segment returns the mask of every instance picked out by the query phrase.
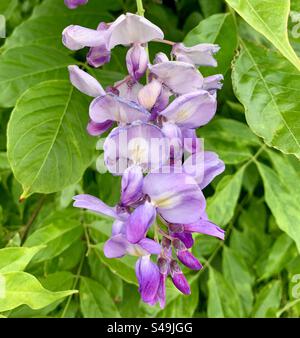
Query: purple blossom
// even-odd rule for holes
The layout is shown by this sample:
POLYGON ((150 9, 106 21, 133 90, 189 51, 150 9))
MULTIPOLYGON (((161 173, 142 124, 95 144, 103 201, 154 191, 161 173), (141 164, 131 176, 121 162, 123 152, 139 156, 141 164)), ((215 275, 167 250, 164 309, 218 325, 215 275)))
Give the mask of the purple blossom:
MULTIPOLYGON (((214 117, 217 107, 217 90, 222 88, 223 75, 219 74, 204 78, 196 66, 217 66, 214 55, 219 49, 218 45, 204 44, 188 47, 181 43, 168 42, 173 45, 171 56, 177 59, 171 62, 165 53, 157 53, 151 65, 145 45, 150 41, 157 40, 164 43, 163 32, 155 25, 143 17, 130 13, 120 15, 113 23, 100 22, 96 30, 74 25, 68 26, 63 32, 63 42, 66 47, 74 51, 86 47, 90 47, 87 57, 87 63, 93 67, 99 67, 110 61, 112 50, 117 44, 128 47, 126 62, 128 73, 123 79, 104 89, 96 79, 75 65, 69 67, 70 80, 74 87, 83 93, 93 98, 89 108, 89 122, 87 126, 88 133, 93 136, 98 136, 115 126, 108 135, 103 144, 104 162, 108 171, 114 175, 122 175, 120 201, 114 206, 110 206, 94 196, 83 194, 74 197, 74 207, 83 208, 111 218, 112 222, 111 237, 104 243, 104 253, 107 258, 119 258, 129 254, 138 257, 135 269, 142 301, 152 306, 158 302, 163 309, 166 303, 166 281, 169 276, 175 287, 186 295, 191 293, 190 286, 179 264, 183 265, 192 270, 200 270, 203 266, 190 250, 194 244, 193 234, 198 233, 212 236, 223 240, 225 235, 224 231, 208 219, 206 212, 206 202, 202 191, 215 177, 223 172, 225 168, 223 161, 213 152, 204 151, 204 143, 197 138, 196 129, 206 124, 214 117), (186 153, 191 154, 184 162, 183 158, 186 153)), ((74 8, 88 1, 65 1, 68 6, 74 8)))

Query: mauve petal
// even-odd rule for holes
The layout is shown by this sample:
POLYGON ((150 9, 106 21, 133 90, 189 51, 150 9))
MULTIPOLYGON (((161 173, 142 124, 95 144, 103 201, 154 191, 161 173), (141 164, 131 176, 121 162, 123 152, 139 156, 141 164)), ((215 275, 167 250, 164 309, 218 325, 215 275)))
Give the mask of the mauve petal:
POLYGON ((206 206, 205 199, 202 192, 193 178, 184 174, 175 174, 177 173, 163 174, 153 173, 147 175, 144 179, 143 192, 150 196, 152 202, 156 205, 161 216, 167 221, 171 223, 186 223, 186 224, 195 222, 199 220, 206 206))
POLYGON ((73 197, 74 202, 73 205, 74 207, 83 208, 102 214, 108 216, 118 219, 119 219, 119 217, 116 211, 116 207, 111 207, 105 204, 104 202, 97 198, 91 195, 85 194, 80 194, 82 195, 77 195, 73 197))
POLYGON ((76 25, 70 25, 63 30, 62 35, 62 42, 68 49, 76 51, 85 47, 94 47, 101 46, 106 43, 107 37, 106 33, 76 25))
POLYGON ((104 142, 104 157, 105 163, 109 171, 114 174, 122 174, 129 166, 134 165, 140 166, 145 170, 154 170, 162 166, 168 159, 168 142, 159 128, 151 124, 136 122, 129 126, 114 128, 104 142))
POLYGON ((192 253, 187 250, 181 250, 177 252, 177 256, 181 263, 188 267, 189 269, 196 270, 200 270, 202 267, 201 263, 198 260, 192 253))
POLYGON ((190 63, 197 66, 210 66, 215 67, 217 66, 217 62, 213 56, 216 53, 220 50, 220 46, 213 44, 208 44, 202 43, 191 47, 187 47, 182 43, 178 43, 173 46, 172 50, 172 54, 176 57, 176 60, 184 62, 190 63))
POLYGON ((101 96, 106 94, 104 90, 98 81, 93 77, 75 65, 70 65, 72 66, 68 66, 70 80, 73 86, 83 93, 90 96, 95 97, 101 96))
POLYGON ((141 89, 138 94, 138 100, 141 105, 145 108, 150 111, 156 103, 161 93, 162 89, 162 84, 158 81, 156 79, 152 79, 151 82, 150 82, 143 87, 141 89))
POLYGON ((145 203, 137 207, 132 213, 126 223, 126 236, 129 242, 133 243, 137 243, 142 240, 145 236, 149 228, 153 223, 155 219, 156 215, 156 211, 154 206, 150 203, 146 201, 145 203))
POLYGON ((88 124, 87 126, 87 130, 90 135, 94 136, 98 136, 100 135, 112 127, 114 123, 113 121, 108 120, 102 123, 97 123, 91 120, 88 124))
POLYGON ((144 238, 138 242, 138 245, 141 246, 144 250, 148 252, 148 254, 153 254, 157 255, 160 254, 161 250, 162 250, 161 245, 157 242, 151 239, 147 238, 144 238))
POLYGON ((217 102, 214 96, 210 95, 207 91, 201 90, 183 95, 180 96, 170 103, 168 107, 160 113, 160 114, 168 119, 168 121, 175 123, 182 128, 197 128, 206 124, 212 119, 215 114, 217 106, 217 102))
POLYGON ((196 181, 199 185, 202 190, 218 175, 222 173, 225 169, 225 165, 223 161, 219 159, 218 155, 213 152, 201 152, 194 154, 187 158, 183 165, 184 172, 192 176, 196 181))
POLYGON ((111 34, 109 42, 109 47, 110 49, 118 45, 129 45, 134 43, 138 43, 143 44, 155 39, 163 39, 164 35, 160 28, 153 24, 145 18, 131 13, 126 13, 126 15, 123 14, 115 20, 115 22, 111 25, 110 30, 111 34))
POLYGON ((184 244, 187 249, 191 248, 194 244, 194 240, 191 233, 187 232, 174 232, 176 233, 172 233, 172 237, 180 239, 184 244))
POLYGON ((106 94, 93 100, 90 106, 89 113, 90 117, 93 121, 98 123, 102 123, 108 120, 116 121, 123 124, 131 123, 137 120, 148 121, 150 116, 148 112, 144 108, 133 102, 122 98, 110 93, 106 94))
POLYGON ((132 78, 137 81, 144 75, 147 69, 148 61, 148 56, 145 47, 143 47, 139 44, 134 44, 128 51, 126 55, 126 63, 129 75, 131 75, 132 78))
POLYGON ((200 233, 216 237, 221 239, 224 240, 225 235, 225 231, 219 227, 215 224, 209 221, 204 219, 200 219, 200 220, 194 223, 190 224, 185 224, 184 227, 185 231, 192 232, 200 233))
POLYGON ((70 9, 74 9, 78 7, 79 6, 84 5, 88 3, 88 0, 64 0, 65 5, 70 9))
POLYGON ((207 77, 205 77, 204 80, 203 89, 207 90, 208 91, 216 90, 218 89, 222 89, 223 84, 222 83, 221 81, 225 79, 224 78, 223 75, 219 74, 215 75, 214 75, 207 77))
POLYGON ((143 85, 135 81, 131 80, 125 81, 124 83, 124 80, 122 80, 115 83, 114 86, 116 86, 120 97, 126 99, 130 101, 138 102, 138 95, 139 91, 143 88, 143 85))
POLYGON ((155 264, 150 260, 150 256, 144 256, 140 257, 136 263, 136 274, 139 284, 139 290, 141 297, 143 301, 152 305, 154 304, 160 282, 160 275, 159 270, 156 264, 155 264))
POLYGON ((203 77, 199 71, 192 65, 187 63, 176 61, 168 61, 164 62, 158 63, 149 67, 151 73, 158 77, 162 82, 174 92, 179 94, 183 94, 193 92, 202 89, 203 85, 203 77))
POLYGON ((169 60, 168 56, 164 53, 162 52, 160 52, 156 54, 154 60, 153 59, 153 64, 155 64, 169 61, 169 60))
POLYGON ((104 255, 108 258, 118 258, 123 257, 126 253, 128 245, 128 242, 124 235, 120 234, 117 235, 112 237, 104 244, 104 255))
POLYGON ((175 124, 171 122, 164 122, 161 129, 165 136, 168 138, 170 147, 170 157, 173 159, 181 159, 183 154, 182 143, 182 134, 180 128, 175 124))
POLYGON ((192 154, 199 152, 200 152, 203 147, 203 143, 200 138, 197 137, 196 130, 194 129, 181 129, 183 141, 184 149, 188 152, 192 154))
POLYGON ((116 220, 113 222, 112 229, 112 236, 116 236, 115 235, 121 234, 125 235, 126 231, 125 221, 124 223, 124 221, 116 220))
MULTIPOLYGON (((107 48, 106 41, 106 39, 102 44, 96 47, 91 47, 87 55, 87 60, 88 64, 96 68, 97 68, 109 62, 111 57, 111 51, 107 48)), ((97 31, 104 32, 108 30, 109 29, 109 25, 104 22, 102 22, 97 26, 97 31)))
POLYGON ((131 205, 140 200, 143 194, 142 192, 143 180, 143 175, 141 167, 137 166, 132 166, 128 168, 127 168, 124 173, 122 178, 121 187, 122 185, 121 196, 121 202, 123 206, 131 205))

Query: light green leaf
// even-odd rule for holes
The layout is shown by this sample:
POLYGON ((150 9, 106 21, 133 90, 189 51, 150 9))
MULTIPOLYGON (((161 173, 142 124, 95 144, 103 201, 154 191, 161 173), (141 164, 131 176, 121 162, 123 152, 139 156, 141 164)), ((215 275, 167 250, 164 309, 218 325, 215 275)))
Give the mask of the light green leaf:
POLYGON ((196 44, 203 43, 210 43, 217 44, 221 47, 220 51, 216 55, 216 59, 218 63, 218 67, 209 70, 205 70, 205 75, 209 75, 219 73, 225 75, 228 70, 229 70, 231 61, 233 59, 236 47, 237 47, 237 34, 236 29, 232 15, 228 13, 224 14, 217 14, 210 17, 200 22, 198 26, 188 33, 183 42, 188 46, 192 46, 196 44))
POLYGON ((44 46, 27 46, 25 47, 19 47, 8 50, 0 55, 0 90, 1 94, 0 99, 0 106, 5 107, 13 107, 20 95, 27 89, 40 82, 53 79, 68 79, 67 65, 74 64, 74 60, 67 55, 55 49, 44 46))
POLYGON ((252 146, 259 146, 260 142, 256 135, 252 133, 248 126, 245 124, 231 119, 217 118, 202 128, 197 133, 199 137, 204 138, 205 149, 208 150, 215 151, 226 164, 235 164, 249 160, 252 156, 250 148, 252 146))
POLYGON ((280 304, 282 293, 282 286, 280 281, 272 281, 260 290, 257 296, 254 307, 253 313, 253 317, 258 318, 275 317, 275 313, 278 308, 280 304))
POLYGON ((198 278, 196 277, 190 285, 191 289, 191 294, 187 297, 180 295, 173 300, 167 304, 165 308, 156 314, 156 317, 163 318, 192 318, 197 307, 199 300, 199 291, 198 278))
POLYGON ((300 60, 291 46, 288 39, 288 32, 287 27, 290 8, 290 0, 263 0, 265 1, 257 0, 225 0, 236 12, 242 16, 242 18, 256 30, 266 37, 294 66, 300 70, 300 60))
POLYGON ((95 247, 93 247, 93 249, 99 259, 105 265, 110 269, 110 271, 118 276, 128 283, 138 285, 135 273, 135 264, 136 258, 135 258, 131 256, 126 256, 122 258, 114 259, 110 259, 106 257, 105 256, 103 252, 103 244, 100 244, 95 247))
POLYGON ((10 272, 1 274, 1 276, 4 281, 4 297, 0 299, 0 312, 11 310, 21 305, 25 304, 34 309, 40 309, 60 299, 68 296, 77 292, 76 290, 72 290, 56 292, 52 292, 43 288, 39 281, 32 275, 24 272, 10 272))
POLYGON ((24 270, 33 257, 45 246, 41 245, 39 246, 34 246, 30 248, 22 247, 11 247, 0 249, 0 273, 16 271, 20 271, 24 270))
POLYGON ((111 297, 107 291, 102 285, 95 281, 89 278, 83 277, 82 276, 80 284, 80 304, 82 312, 85 318, 119 318, 120 315, 116 306, 111 297))
POLYGON ((280 178, 275 171, 263 164, 257 163, 258 168, 261 176, 263 180, 265 192, 265 198, 267 203, 273 214, 280 229, 288 234, 296 243, 299 253, 300 251, 300 229, 299 225, 300 223, 299 204, 295 198, 292 192, 287 189, 286 185, 282 182, 280 178))
POLYGON ((254 279, 253 274, 249 269, 243 258, 240 256, 239 252, 233 250, 225 246, 223 250, 223 270, 226 281, 230 283, 236 290, 240 299, 246 315, 248 316, 251 312, 254 297, 253 296, 252 287, 254 283, 254 279))
POLYGON ((267 279, 273 275, 278 273, 285 268, 288 263, 295 257, 297 256, 297 252, 294 241, 284 233, 277 238, 270 251, 268 255, 267 260, 263 262, 262 273, 261 279, 267 279))
POLYGON ((12 16, 18 5, 18 0, 8 0, 4 1, 1 1, 0 4, 0 15, 4 15, 7 21, 8 20, 9 20, 11 16, 12 16))
POLYGON ((208 288, 208 307, 207 311, 208 317, 213 318, 232 318, 230 317, 239 318, 244 316, 244 315, 240 300, 236 290, 223 276, 222 274, 210 267, 209 273, 208 288))
POLYGON ((12 113, 8 128, 8 156, 11 166, 16 178, 23 186, 23 199, 35 192, 48 193, 58 191, 78 181, 93 158, 94 139, 89 136, 86 131, 86 126, 88 118, 88 99, 77 91, 66 81, 47 81, 31 88, 21 97, 12 113))
POLYGON ((259 136, 263 137, 265 143, 278 149, 287 154, 293 154, 300 158, 300 132, 297 124, 300 117, 300 95, 298 89, 300 85, 300 74, 292 65, 277 53, 249 43, 243 43, 242 49, 233 67, 233 84, 235 93, 245 108, 247 122, 252 130, 259 136))
POLYGON ((210 1, 204 0, 198 0, 200 7, 205 17, 209 17, 214 14, 222 11, 223 0, 208 0, 210 1))
POLYGON ((207 208, 207 212, 210 219, 218 225, 223 226, 227 224, 233 216, 234 212, 239 196, 241 188, 244 170, 245 170, 245 166, 243 166, 233 175, 223 177, 221 181, 219 182, 216 190, 213 196, 207 200, 208 205, 207 208))
POLYGON ((44 222, 47 224, 33 232, 26 240, 24 244, 25 247, 30 247, 42 244, 47 246, 37 254, 31 262, 36 263, 43 261, 51 259, 59 255, 73 244, 77 240, 79 239, 83 232, 83 228, 77 213, 77 218, 69 217, 67 212, 57 213, 60 215, 61 219, 51 221, 51 219, 44 222))

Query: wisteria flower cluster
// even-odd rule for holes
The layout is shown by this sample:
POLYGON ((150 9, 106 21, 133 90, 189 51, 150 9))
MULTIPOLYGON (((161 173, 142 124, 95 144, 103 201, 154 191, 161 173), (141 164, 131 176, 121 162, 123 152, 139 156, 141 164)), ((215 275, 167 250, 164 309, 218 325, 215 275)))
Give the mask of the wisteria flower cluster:
MULTIPOLYGON (((90 121, 86 129, 90 135, 98 136, 114 127, 107 136, 103 147, 105 164, 109 172, 115 175, 122 175, 120 202, 115 206, 110 206, 94 196, 83 194, 74 197, 74 207, 87 209, 111 217, 113 221, 111 238, 105 243, 104 254, 109 258, 118 258, 128 255, 138 256, 135 269, 142 300, 151 305, 158 303, 163 308, 166 302, 166 280, 169 275, 176 288, 184 294, 190 294, 190 286, 182 271, 181 264, 192 270, 200 270, 202 265, 190 250, 194 244, 193 233, 201 233, 224 239, 224 231, 207 219, 206 210, 206 202, 202 190, 212 181, 214 177, 224 171, 224 164, 214 152, 203 151, 203 143, 196 137, 196 129, 208 123, 215 115, 217 106, 216 91, 221 88, 222 74, 204 78, 197 67, 202 66, 216 66, 214 55, 220 48, 215 44, 201 44, 191 47, 165 40, 162 30, 143 17, 135 14, 128 13, 119 17, 112 23, 101 22, 96 30, 74 25, 67 27, 63 32, 63 44, 73 52, 88 46, 87 63, 91 66, 97 68, 109 62, 113 48, 119 44, 129 48, 126 57, 128 76, 104 90, 100 83, 93 77, 75 65, 69 65, 70 80, 77 89, 94 98, 90 105, 89 112, 90 121), (165 42, 172 47, 170 58, 164 53, 158 53, 151 64, 146 44, 150 41, 165 42)), ((71 9, 88 1, 65 1, 71 9)))

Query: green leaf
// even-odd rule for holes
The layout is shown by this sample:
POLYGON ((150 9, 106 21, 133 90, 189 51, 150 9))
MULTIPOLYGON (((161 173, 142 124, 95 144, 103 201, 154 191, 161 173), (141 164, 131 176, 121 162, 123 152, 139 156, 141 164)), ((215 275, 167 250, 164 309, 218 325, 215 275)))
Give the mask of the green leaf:
POLYGON ((296 250, 294 241, 284 233, 277 238, 270 251, 268 255, 267 259, 263 264, 263 271, 262 275, 260 279, 267 279, 273 275, 278 273, 285 268, 288 263, 295 257, 298 255, 296 250))
POLYGON ((135 268, 134 270, 135 264, 136 258, 135 258, 131 256, 126 256, 122 258, 114 259, 110 259, 106 257, 105 256, 103 252, 103 244, 100 244, 95 247, 92 247, 100 261, 109 268, 111 272, 115 274, 121 278, 126 282, 131 284, 138 285, 135 273, 135 268))
POLYGON ((291 46, 288 39, 287 27, 290 8, 290 0, 263 0, 265 1, 257 0, 226 0, 227 3, 250 25, 256 30, 267 38, 294 66, 300 70, 300 60, 291 46))
POLYGON ((213 196, 208 198, 207 203, 208 203, 207 210, 208 215, 211 220, 217 224, 221 226, 225 225, 230 221, 233 216, 234 212, 239 196, 242 184, 243 174, 246 166, 242 166, 234 175, 229 175, 222 178, 222 179, 218 184, 217 188, 213 196))
POLYGON ((91 277, 100 283, 100 284, 105 285, 107 291, 111 296, 115 302, 120 302, 123 298, 123 283, 121 278, 111 272, 99 259, 94 250, 92 250, 89 254, 88 258, 89 266, 91 270, 91 277))
POLYGON ((233 84, 235 93, 238 98, 245 108, 247 122, 252 130, 259 136, 262 137, 267 145, 272 146, 288 154, 293 154, 300 158, 300 132, 297 123, 300 117, 300 97, 298 88, 300 85, 300 77, 298 71, 287 61, 277 53, 249 43, 243 43, 242 49, 233 67, 233 84))
POLYGON ((250 149, 251 146, 256 146, 260 145, 259 139, 251 131, 247 125, 243 123, 230 119, 218 118, 213 121, 202 128, 197 132, 198 136, 204 138, 205 149, 215 151, 226 164, 236 164, 248 160, 252 157, 252 153, 250 149))
POLYGON ((237 317, 239 318, 244 316, 243 310, 236 289, 224 278, 222 274, 210 267, 209 273, 208 288, 208 307, 207 311, 208 317, 213 318, 226 318, 237 317))
POLYGON ((30 248, 22 247, 11 247, 0 249, 0 273, 16 271, 20 271, 24 270, 33 257, 45 246, 41 245, 39 246, 34 246, 30 248))
POLYGON ((253 296, 252 287, 254 283, 254 279, 253 274, 249 269, 243 258, 240 256, 239 252, 233 250, 225 246, 223 252, 223 267, 224 277, 236 290, 243 306, 245 313, 248 317, 251 312, 254 297, 253 296))
POLYGON ((0 90, 1 94, 0 99, 0 106, 5 107, 10 107, 14 106, 17 100, 25 90, 40 82, 53 79, 68 79, 67 65, 74 64, 74 60, 67 55, 55 49, 44 46, 27 46, 10 49, 0 55, 0 90))
POLYGON ((47 81, 31 88, 21 97, 12 113, 8 128, 8 157, 15 176, 22 185, 24 190, 22 198, 26 198, 34 192, 47 193, 58 191, 76 182, 82 177, 83 173, 90 163, 93 157, 94 139, 89 136, 86 131, 86 126, 88 118, 88 99, 77 91, 67 81, 47 81))
POLYGON ((21 305, 25 304, 34 309, 40 309, 60 299, 68 296, 77 292, 76 290, 72 290, 56 292, 52 292, 43 288, 39 281, 32 275, 24 272, 10 272, 1 274, 1 276, 4 281, 4 297, 0 299, 0 312, 11 310, 21 305))
POLYGON ((253 313, 253 317, 258 318, 275 317, 275 312, 278 308, 280 304, 282 293, 282 286, 280 281, 272 281, 260 290, 257 296, 254 307, 253 313))
POLYGON ((204 0, 198 0, 200 7, 205 17, 209 17, 214 14, 222 11, 223 4, 223 0, 208 0, 210 1, 204 0))
POLYGON ((55 220, 46 220, 45 224, 47 224, 33 232, 26 240, 24 244, 25 247, 31 247, 42 244, 47 246, 37 254, 31 262, 36 263, 43 261, 51 259, 59 255, 73 244, 77 240, 79 239, 83 232, 83 228, 77 213, 77 218, 72 217, 68 216, 67 212, 57 213, 62 218, 55 220))
POLYGON ((167 304, 166 307, 157 314, 156 317, 163 318, 192 318, 197 307, 199 300, 199 292, 198 279, 196 277, 190 285, 191 289, 191 294, 187 297, 180 295, 176 298, 167 304))
POLYGON ((210 70, 206 70, 204 74, 209 75, 219 73, 225 75, 228 70, 229 70, 231 62, 234 56, 235 50, 237 46, 237 36, 236 27, 234 23, 234 20, 231 14, 228 13, 224 14, 217 14, 210 17, 200 22, 200 24, 187 34, 183 42, 188 46, 190 46, 201 43, 210 43, 217 44, 221 47, 220 51, 216 55, 216 59, 218 63, 218 67, 210 70))
POLYGON ((90 28, 95 29, 101 21, 107 22, 112 21, 113 18, 109 13, 94 11, 87 7, 88 6, 80 8, 80 11, 74 11, 67 13, 68 8, 64 8, 65 6, 63 2, 61 2, 61 7, 58 11, 40 16, 35 16, 25 21, 17 27, 9 38, 7 38, 3 47, 5 50, 16 47, 32 45, 47 46, 62 50, 66 53, 71 53, 61 42, 62 38, 61 36, 63 29, 72 24, 75 25, 79 25, 90 28))
POLYGON ((300 228, 298 225, 300 224, 299 205, 297 201, 294 197, 293 192, 289 191, 284 183, 276 173, 275 171, 263 164, 257 163, 258 168, 261 176, 263 180, 265 192, 265 199, 275 218, 278 225, 281 230, 287 233, 296 243, 299 253, 300 251, 300 228))
POLYGON ((120 315, 116 306, 111 297, 107 291, 102 285, 95 281, 89 278, 83 277, 82 276, 80 284, 80 304, 83 315, 86 318, 119 318, 120 315))
POLYGON ((7 0, 0 3, 0 15, 4 15, 7 21, 8 20, 9 20, 11 16, 12 16, 18 5, 18 0, 7 0))

